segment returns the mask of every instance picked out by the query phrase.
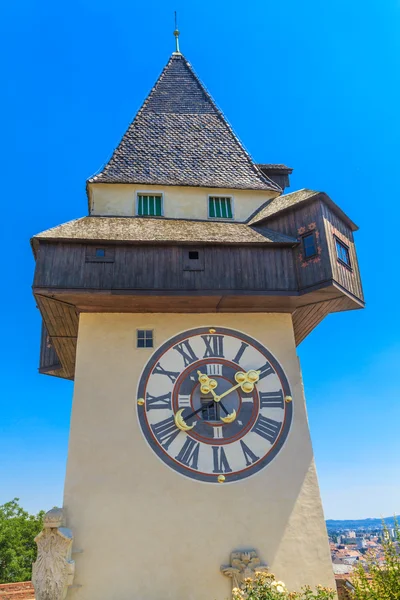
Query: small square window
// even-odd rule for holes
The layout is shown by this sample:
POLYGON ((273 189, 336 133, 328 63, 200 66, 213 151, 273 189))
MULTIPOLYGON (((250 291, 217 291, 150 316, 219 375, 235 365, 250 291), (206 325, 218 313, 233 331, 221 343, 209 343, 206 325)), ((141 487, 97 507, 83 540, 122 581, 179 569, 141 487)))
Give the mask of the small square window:
POLYGON ((209 199, 208 214, 209 218, 233 219, 232 204, 232 199, 229 197, 220 197, 210 196, 209 199))
POLYGON ((137 347, 140 348, 152 348, 153 346, 153 331, 151 330, 137 330, 137 347))
POLYGON ((137 214, 140 216, 162 216, 163 212, 162 199, 162 194, 153 195, 141 194, 137 194, 137 214))
POLYGON ((335 237, 336 250, 337 252, 338 259, 342 264, 343 262, 346 266, 350 268, 351 266, 350 258, 349 253, 349 248, 337 238, 335 237))
POLYGON ((316 255, 317 254, 317 250, 315 240, 315 236, 313 232, 302 237, 303 249, 305 259, 310 258, 316 255))
POLYGON ((189 259, 192 260, 198 260, 199 258, 199 252, 197 251, 189 251, 189 259))
POLYGON ((101 257, 105 257, 105 249, 103 248, 96 248, 95 255, 100 258, 101 257))

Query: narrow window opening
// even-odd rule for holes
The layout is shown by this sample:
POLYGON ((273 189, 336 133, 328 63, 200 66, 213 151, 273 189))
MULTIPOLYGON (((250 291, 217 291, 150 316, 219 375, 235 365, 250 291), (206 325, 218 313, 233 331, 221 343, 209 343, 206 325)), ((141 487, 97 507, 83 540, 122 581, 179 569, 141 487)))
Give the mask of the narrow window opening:
POLYGON ((100 258, 101 257, 105 257, 105 249, 103 248, 96 248, 95 255, 100 258))
POLYGON ((153 346, 153 331, 151 330, 137 330, 137 347, 140 348, 152 348, 153 346))
POLYGON ((335 237, 336 250, 337 252, 338 260, 346 265, 347 267, 351 267, 351 265, 349 251, 348 247, 337 238, 335 237))
POLYGON ((199 258, 199 252, 197 251, 189 251, 189 259, 192 260, 198 260, 199 258))
POLYGON ((315 256, 317 253, 317 249, 316 247, 315 236, 313 232, 312 233, 305 235, 302 239, 304 256, 306 259, 315 256))

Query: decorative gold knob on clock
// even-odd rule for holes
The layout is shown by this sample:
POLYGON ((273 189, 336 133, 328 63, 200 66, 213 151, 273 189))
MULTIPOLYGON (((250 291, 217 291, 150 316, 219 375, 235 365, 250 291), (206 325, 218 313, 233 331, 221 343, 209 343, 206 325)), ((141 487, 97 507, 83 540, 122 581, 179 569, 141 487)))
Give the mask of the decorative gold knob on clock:
POLYGON ((145 401, 143 398, 139 398, 137 401, 137 404, 141 406, 144 405, 145 401))
POLYGON ((224 483, 226 478, 225 477, 224 475, 219 475, 217 481, 218 479, 218 483, 224 483))
POLYGON ((289 403, 292 402, 292 397, 288 395, 289 396, 285 396, 285 402, 289 403))

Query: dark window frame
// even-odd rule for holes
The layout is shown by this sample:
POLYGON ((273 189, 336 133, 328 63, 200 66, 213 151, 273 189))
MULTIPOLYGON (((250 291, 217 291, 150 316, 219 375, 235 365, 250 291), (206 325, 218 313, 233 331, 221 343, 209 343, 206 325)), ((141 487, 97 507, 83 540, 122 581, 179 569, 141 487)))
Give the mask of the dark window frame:
POLYGON ((301 236, 302 247, 304 259, 306 261, 313 258, 318 255, 318 249, 315 231, 311 231, 307 232, 301 236), (306 253, 306 249, 304 241, 304 238, 311 237, 312 235, 315 252, 312 254, 307 256, 306 253))
POLYGON ((136 331, 136 348, 140 349, 154 348, 154 330, 138 329, 136 331))
POLYGON ((338 262, 349 270, 352 271, 352 265, 350 257, 350 247, 346 244, 339 238, 335 235, 334 234, 335 248, 338 262), (342 259, 339 254, 338 246, 344 249, 345 252, 347 257, 347 262, 342 259))

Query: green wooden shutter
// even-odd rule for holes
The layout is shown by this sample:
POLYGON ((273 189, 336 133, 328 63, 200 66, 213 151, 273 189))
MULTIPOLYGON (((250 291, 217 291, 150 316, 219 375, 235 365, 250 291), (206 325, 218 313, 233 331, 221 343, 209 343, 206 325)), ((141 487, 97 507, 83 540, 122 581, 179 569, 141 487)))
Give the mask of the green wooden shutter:
POLYGON ((231 202, 231 197, 209 197, 209 218, 215 218, 232 219, 233 217, 231 202))
POLYGON ((138 215, 143 216, 162 216, 162 196, 138 194, 138 215))
POLYGON ((209 200, 209 217, 211 218, 215 218, 215 207, 214 198, 210 197, 209 200))

